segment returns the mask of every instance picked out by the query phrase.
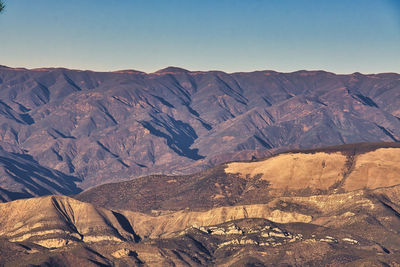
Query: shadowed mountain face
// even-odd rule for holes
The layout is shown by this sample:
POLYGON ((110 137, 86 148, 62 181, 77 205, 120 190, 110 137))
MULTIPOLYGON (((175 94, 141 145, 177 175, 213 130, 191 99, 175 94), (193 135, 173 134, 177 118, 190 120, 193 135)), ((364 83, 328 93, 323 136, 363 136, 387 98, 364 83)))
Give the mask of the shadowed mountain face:
POLYGON ((257 161, 231 162, 194 175, 182 176, 151 176, 118 183, 100 185, 78 195, 75 199, 64 196, 50 196, 17 200, 0 205, 0 229, 0 263, 11 266, 39 265, 44 266, 251 266, 398 266, 400 262, 400 166, 400 145, 396 143, 372 144, 365 143, 319 149, 288 152, 257 161))
POLYGON ((82 182, 77 185, 84 189, 107 182, 124 180, 150 174, 189 174, 228 160, 239 160, 263 157, 279 150, 290 148, 309 148, 319 146, 359 142, 400 141, 400 75, 394 74, 363 75, 357 73, 350 75, 337 75, 321 71, 285 73, 263 71, 250 73, 192 72, 176 68, 169 68, 150 74, 133 71, 101 73, 60 69, 25 70, 0 67, 0 145, 5 151, 28 155, 45 168, 53 169, 82 182))
POLYGON ((15 153, 6 152, 0 149, 0 202, 4 202, 21 198, 27 198, 42 195, 59 194, 70 195, 83 191, 74 184, 81 181, 73 176, 66 175, 58 171, 46 168, 37 163, 37 162, 28 156, 15 153))

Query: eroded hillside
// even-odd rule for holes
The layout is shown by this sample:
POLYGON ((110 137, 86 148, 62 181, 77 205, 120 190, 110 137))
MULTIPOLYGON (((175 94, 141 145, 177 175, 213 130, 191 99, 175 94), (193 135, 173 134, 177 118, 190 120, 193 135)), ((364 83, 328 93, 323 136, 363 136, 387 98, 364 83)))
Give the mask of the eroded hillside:
POLYGON ((1 247, 8 250, 6 256, 0 256, 0 260, 13 266, 26 263, 42 264, 60 261, 66 256, 70 265, 80 261, 88 264, 93 263, 92 259, 106 265, 113 263, 145 264, 152 266, 159 264, 185 266, 216 264, 228 265, 236 262, 250 263, 254 260, 265 265, 272 264, 329 264, 362 263, 368 264, 400 262, 399 250, 400 244, 400 237, 397 233, 400 222, 397 216, 398 204, 390 195, 400 195, 400 187, 396 186, 388 189, 379 189, 369 192, 359 191, 339 194, 304 197, 277 197, 265 204, 239 205, 214 208, 204 211, 195 211, 185 210, 152 215, 129 211, 113 211, 95 207, 91 204, 60 196, 22 200, 1 204, 0 212, 8 215, 0 220, 2 242, 1 247), (278 257, 282 253, 289 257, 278 257))
POLYGON ((126 182, 102 185, 76 196, 79 200, 64 196, 52 196, 19 200, 0 204, 0 213, 5 215, 0 218, 0 249, 8 252, 0 254, 0 261, 13 266, 32 264, 50 264, 58 266, 79 264, 92 265, 202 266, 207 265, 230 266, 242 266, 248 264, 263 266, 289 265, 336 266, 350 265, 383 266, 400 264, 400 218, 400 175, 398 171, 400 148, 396 143, 383 144, 360 144, 309 150, 287 152, 259 161, 233 162, 190 176, 149 176, 126 182))
POLYGON ((349 192, 360 189, 376 189, 382 187, 389 187, 400 183, 399 169, 400 155, 400 143, 361 143, 349 145, 328 147, 320 149, 286 152, 260 160, 244 162, 233 162, 221 165, 193 175, 183 176, 154 176, 144 177, 125 182, 107 184, 90 189, 76 196, 80 200, 90 202, 102 207, 127 209, 135 211, 148 212, 152 210, 178 210, 184 208, 195 210, 201 210, 213 207, 242 204, 266 203, 276 196, 306 196, 349 192))

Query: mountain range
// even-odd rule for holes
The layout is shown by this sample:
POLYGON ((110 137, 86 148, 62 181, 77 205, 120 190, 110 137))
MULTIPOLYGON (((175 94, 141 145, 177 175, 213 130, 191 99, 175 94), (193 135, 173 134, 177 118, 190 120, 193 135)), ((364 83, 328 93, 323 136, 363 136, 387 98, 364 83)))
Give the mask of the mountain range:
POLYGON ((129 70, 110 72, 97 72, 52 68, 32 70, 0 66, 0 81, 0 201, 53 194, 77 194, 83 190, 106 183, 128 180, 149 175, 185 175, 198 172, 228 161, 249 160, 267 157, 289 149, 300 149, 361 142, 396 142, 400 140, 400 74, 390 73, 364 75, 359 73, 340 75, 322 71, 299 71, 291 73, 280 73, 272 71, 261 71, 246 73, 226 73, 218 71, 192 71, 171 67, 152 73, 129 70))
POLYGON ((0 203, 0 237, 0 266, 395 266, 400 264, 400 175, 400 75, 392 73, 340 75, 322 71, 228 73, 217 71, 192 71, 171 67, 152 73, 129 70, 110 72, 97 72, 53 68, 28 70, 0 66, 0 203))

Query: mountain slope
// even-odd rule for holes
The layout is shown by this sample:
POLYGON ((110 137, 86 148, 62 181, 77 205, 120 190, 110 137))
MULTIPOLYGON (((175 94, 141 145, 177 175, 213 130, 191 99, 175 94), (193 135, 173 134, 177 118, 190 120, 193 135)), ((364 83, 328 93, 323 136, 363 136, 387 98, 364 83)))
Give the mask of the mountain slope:
POLYGON ((63 194, 67 195, 76 194, 82 191, 76 184, 81 181, 80 180, 72 176, 42 166, 28 156, 16 153, 7 152, 1 149, 0 150, 0 202, 4 202, 21 198, 26 198, 45 195, 56 194, 63 194))
POLYGON ((303 148, 359 142, 400 141, 400 74, 363 75, 358 73, 347 75, 337 75, 321 71, 301 71, 290 73, 280 73, 269 71, 229 74, 217 71, 203 72, 193 72, 175 68, 169 68, 150 74, 134 71, 109 72, 105 73, 62 69, 39 69, 31 70, 0 67, 0 145, 5 151, 23 153, 31 156, 44 167, 57 170, 81 180, 79 187, 84 189, 107 182, 124 180, 150 174, 186 174, 202 170, 230 159, 242 160, 266 156, 277 150, 292 148, 303 148))
POLYGON ((253 265, 260 266, 284 266, 288 265, 333 266, 353 265, 383 266, 400 264, 400 236, 398 230, 400 226, 400 179, 398 165, 400 154, 400 145, 396 143, 364 143, 318 149, 287 152, 257 161, 233 162, 190 176, 151 176, 113 184, 105 184, 82 193, 76 197, 93 203, 89 203, 63 196, 51 196, 0 203, 0 213, 6 215, 0 217, 0 249, 7 252, 0 254, 0 262, 14 266, 24 266, 28 264, 60 266, 82 264, 89 266, 139 265, 160 266, 202 266, 206 265, 235 266, 253 265))
POLYGON ((347 145, 327 147, 321 149, 301 150, 286 152, 260 160, 245 162, 233 162, 217 166, 209 170, 186 176, 155 176, 143 177, 123 182, 106 184, 92 188, 75 196, 79 200, 89 202, 102 207, 114 209, 124 209, 145 212, 150 212, 154 210, 179 210, 187 208, 194 210, 200 210, 228 205, 266 203, 277 196, 306 196, 326 194, 343 193, 361 189, 376 189, 382 187, 388 187, 400 184, 400 171, 398 165, 400 161, 400 143, 360 143, 347 145))

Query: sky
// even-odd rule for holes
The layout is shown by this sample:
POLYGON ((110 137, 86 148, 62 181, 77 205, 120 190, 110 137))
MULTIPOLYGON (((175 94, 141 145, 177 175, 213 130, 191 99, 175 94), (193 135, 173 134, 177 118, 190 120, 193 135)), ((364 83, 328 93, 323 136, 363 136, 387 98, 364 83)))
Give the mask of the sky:
POLYGON ((192 70, 220 70, 228 72, 271 70, 286 72, 301 70, 323 70, 339 73, 360 73, 400 72, 400 0, 199 0, 68 0, 4 0, 7 9, 0 15, 0 65, 29 68, 52 67, 62 67, 85 70, 110 71, 129 69, 151 72, 170 66, 174 66, 192 70))

